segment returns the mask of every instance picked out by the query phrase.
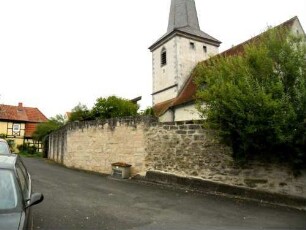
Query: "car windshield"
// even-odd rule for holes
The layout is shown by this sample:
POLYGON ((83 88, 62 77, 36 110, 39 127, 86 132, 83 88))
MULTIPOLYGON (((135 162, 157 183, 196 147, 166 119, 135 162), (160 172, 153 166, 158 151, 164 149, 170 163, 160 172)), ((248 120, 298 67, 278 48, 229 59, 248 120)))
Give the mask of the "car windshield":
POLYGON ((0 211, 7 210, 9 210, 17 208, 18 203, 18 199, 16 185, 13 172, 8 170, 0 170, 0 211))
POLYGON ((9 154, 10 152, 8 146, 5 142, 0 141, 0 154, 9 154))

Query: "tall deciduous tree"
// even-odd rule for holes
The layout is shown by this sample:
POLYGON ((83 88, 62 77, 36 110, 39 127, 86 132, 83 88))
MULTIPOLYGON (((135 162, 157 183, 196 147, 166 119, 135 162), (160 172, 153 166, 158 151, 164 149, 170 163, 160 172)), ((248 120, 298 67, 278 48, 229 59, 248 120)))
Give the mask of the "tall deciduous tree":
POLYGON ((196 83, 198 87, 197 96, 199 110, 205 118, 205 122, 209 127, 219 130, 225 141, 231 145, 236 159, 245 160, 257 158, 260 154, 260 158, 268 159, 275 158, 288 161, 305 166, 306 160, 306 74, 306 51, 304 37, 293 36, 288 30, 277 28, 279 29, 270 29, 252 43, 245 46, 243 55, 224 57, 220 55, 198 65, 195 71, 197 75, 196 83))

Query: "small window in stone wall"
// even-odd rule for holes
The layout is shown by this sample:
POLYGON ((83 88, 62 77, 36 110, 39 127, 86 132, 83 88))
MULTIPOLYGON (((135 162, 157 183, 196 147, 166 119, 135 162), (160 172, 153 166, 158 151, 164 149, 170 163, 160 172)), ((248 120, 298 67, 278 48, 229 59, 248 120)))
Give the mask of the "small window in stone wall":
POLYGON ((203 46, 203 49, 204 53, 207 53, 207 46, 203 46))
POLYGON ((165 48, 163 48, 161 52, 161 66, 163 66, 167 64, 167 53, 165 48))
POLYGON ((193 49, 194 51, 195 47, 195 43, 194 42, 190 42, 190 49, 193 49))

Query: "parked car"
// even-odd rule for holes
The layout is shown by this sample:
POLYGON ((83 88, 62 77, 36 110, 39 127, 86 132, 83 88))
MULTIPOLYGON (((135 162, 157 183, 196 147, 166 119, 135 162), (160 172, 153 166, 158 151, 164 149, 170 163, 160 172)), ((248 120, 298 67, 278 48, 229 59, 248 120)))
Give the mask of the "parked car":
POLYGON ((0 154, 9 154, 11 153, 10 150, 9 146, 6 140, 2 139, 0 139, 0 154))
POLYGON ((40 193, 32 193, 32 184, 30 175, 27 170, 19 155, 13 154, 4 154, 0 156, 0 229, 8 230, 12 230, 33 229, 33 219, 31 211, 31 207, 43 201, 44 196, 40 193))

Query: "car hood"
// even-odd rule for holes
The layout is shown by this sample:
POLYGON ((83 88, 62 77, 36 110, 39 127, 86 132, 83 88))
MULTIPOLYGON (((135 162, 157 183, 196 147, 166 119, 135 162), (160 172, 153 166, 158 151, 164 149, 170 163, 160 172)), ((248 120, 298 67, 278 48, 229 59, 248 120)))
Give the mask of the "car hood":
POLYGON ((20 221, 21 215, 21 213, 10 213, 8 214, 0 214, 0 229, 3 230, 18 230, 19 228, 20 221))

